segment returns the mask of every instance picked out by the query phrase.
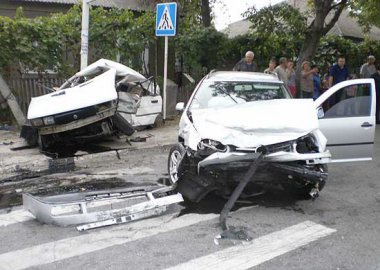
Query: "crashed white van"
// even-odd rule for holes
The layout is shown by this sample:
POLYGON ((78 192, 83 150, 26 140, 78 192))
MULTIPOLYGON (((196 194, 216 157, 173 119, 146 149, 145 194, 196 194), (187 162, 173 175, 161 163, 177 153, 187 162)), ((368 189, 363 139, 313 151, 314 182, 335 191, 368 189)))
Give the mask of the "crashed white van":
POLYGON ((177 185, 177 189, 183 196, 192 201, 198 201, 211 191, 216 191, 223 196, 229 196, 260 153, 264 157, 250 183, 244 190, 244 195, 249 196, 256 193, 262 187, 268 184, 275 185, 302 195, 316 197, 328 179, 327 163, 335 162, 371 160, 375 129, 375 85, 372 79, 349 80, 332 87, 315 101, 311 99, 292 99, 283 82, 273 75, 247 72, 213 72, 206 76, 197 86, 186 107, 181 103, 177 104, 177 110, 184 110, 180 122, 178 143, 171 149, 168 160, 168 169, 171 181, 177 185))
POLYGON ((59 152, 66 155, 76 151, 70 148, 70 144, 117 133, 123 133, 129 136, 134 132, 133 128, 152 125, 161 119, 162 101, 159 91, 151 79, 146 78, 138 72, 119 63, 104 59, 100 59, 79 72, 69 79, 56 91, 52 93, 33 98, 29 106, 27 117, 33 127, 38 130, 39 146, 45 151, 59 152))

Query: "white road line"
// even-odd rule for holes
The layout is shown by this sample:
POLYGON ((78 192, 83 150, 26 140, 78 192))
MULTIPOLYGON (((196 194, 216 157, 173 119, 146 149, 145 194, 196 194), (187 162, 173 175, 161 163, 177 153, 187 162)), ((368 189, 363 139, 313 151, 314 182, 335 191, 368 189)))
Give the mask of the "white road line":
MULTIPOLYGON (((167 215, 160 216, 156 218, 144 220, 126 225, 106 228, 102 230, 97 230, 91 233, 34 246, 23 249, 0 254, 0 269, 4 270, 13 269, 11 270, 24 269, 30 267, 46 264, 73 257, 104 249, 115 245, 119 245, 133 241, 193 225, 201 222, 211 220, 220 216, 216 214, 207 214, 203 215, 197 214, 188 214, 175 219, 173 216, 167 215)), ((243 208, 236 212, 253 209, 255 206, 243 208)))
POLYGON ((215 253, 198 258, 166 269, 167 270, 195 269, 200 270, 205 269, 216 269, 221 270, 225 269, 244 270, 253 267, 305 245, 335 232, 336 230, 309 221, 304 222, 264 236, 260 237, 245 245, 234 246, 215 253))
POLYGON ((22 222, 28 221, 34 219, 34 216, 29 212, 25 210, 21 209, 20 210, 16 210, 9 212, 11 213, 4 214, 0 214, 0 227, 4 227, 9 225, 17 223, 22 222))

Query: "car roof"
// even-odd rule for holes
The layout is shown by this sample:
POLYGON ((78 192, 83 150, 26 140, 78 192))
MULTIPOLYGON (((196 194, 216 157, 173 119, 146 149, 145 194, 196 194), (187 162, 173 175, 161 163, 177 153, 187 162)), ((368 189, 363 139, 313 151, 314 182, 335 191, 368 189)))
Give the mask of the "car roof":
POLYGON ((268 74, 257 72, 251 72, 229 71, 213 71, 215 72, 211 72, 206 76, 205 80, 210 81, 246 81, 265 82, 282 83, 284 82, 280 81, 276 75, 268 74))

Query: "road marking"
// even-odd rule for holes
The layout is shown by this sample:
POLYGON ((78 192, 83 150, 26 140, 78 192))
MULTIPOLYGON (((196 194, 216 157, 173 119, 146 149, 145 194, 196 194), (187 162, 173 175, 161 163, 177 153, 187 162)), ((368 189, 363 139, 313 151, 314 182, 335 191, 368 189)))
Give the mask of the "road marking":
POLYGON ((215 253, 198 258, 166 269, 166 270, 195 269, 200 270, 205 269, 216 269, 221 270, 225 269, 244 270, 253 267, 312 242, 336 232, 336 230, 309 221, 304 222, 264 236, 260 237, 245 245, 234 246, 215 253))
MULTIPOLYGON (((0 254, 0 270, 6 270, 11 269, 16 270, 50 263, 100 250, 133 241, 193 225, 205 221, 211 220, 220 216, 217 214, 189 214, 179 217, 175 217, 172 215, 164 215, 156 218, 144 220, 126 225, 106 228, 102 230, 97 230, 91 233, 38 245, 6 253, 0 254)), ((233 213, 249 210, 257 206, 242 208, 233 213)))
POLYGON ((28 221, 34 219, 34 216, 29 212, 25 210, 21 209, 20 210, 16 210, 12 211, 9 213, 0 215, 0 227, 5 227, 9 225, 17 223, 22 222, 28 221))

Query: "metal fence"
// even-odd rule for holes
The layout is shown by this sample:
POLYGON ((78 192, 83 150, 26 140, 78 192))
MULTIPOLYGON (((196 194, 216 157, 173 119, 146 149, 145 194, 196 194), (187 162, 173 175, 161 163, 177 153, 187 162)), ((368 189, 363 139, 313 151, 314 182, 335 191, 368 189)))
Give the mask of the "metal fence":
POLYGON ((46 94, 50 92, 49 88, 57 87, 63 84, 64 79, 60 78, 12 78, 8 80, 9 86, 16 98, 21 108, 25 115, 27 115, 27 111, 32 97, 40 96, 46 94))

